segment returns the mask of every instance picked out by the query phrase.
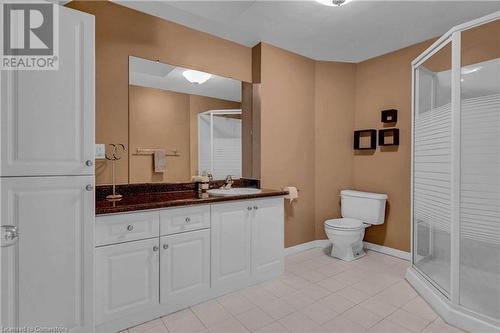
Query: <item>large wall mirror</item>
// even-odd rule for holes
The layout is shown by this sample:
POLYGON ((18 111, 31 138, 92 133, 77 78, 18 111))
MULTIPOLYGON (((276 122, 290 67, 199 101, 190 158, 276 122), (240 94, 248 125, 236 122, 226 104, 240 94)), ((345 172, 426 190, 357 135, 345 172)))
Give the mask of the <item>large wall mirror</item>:
POLYGON ((214 179, 224 179, 228 174, 234 178, 243 177, 251 177, 251 141, 252 125, 251 106, 241 98, 253 85, 233 79, 146 59, 130 56, 129 61, 129 183, 166 182, 188 182, 196 174, 212 174, 214 179))

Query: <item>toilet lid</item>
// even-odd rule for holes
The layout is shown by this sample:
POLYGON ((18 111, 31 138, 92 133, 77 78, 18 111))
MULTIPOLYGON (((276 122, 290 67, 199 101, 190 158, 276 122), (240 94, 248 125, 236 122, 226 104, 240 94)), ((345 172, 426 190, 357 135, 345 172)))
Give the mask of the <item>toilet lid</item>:
POLYGON ((362 227, 363 227, 363 225, 362 221, 356 219, 350 218, 338 218, 340 219, 335 219, 327 220, 325 223, 326 226, 330 228, 343 229, 358 229, 362 227))

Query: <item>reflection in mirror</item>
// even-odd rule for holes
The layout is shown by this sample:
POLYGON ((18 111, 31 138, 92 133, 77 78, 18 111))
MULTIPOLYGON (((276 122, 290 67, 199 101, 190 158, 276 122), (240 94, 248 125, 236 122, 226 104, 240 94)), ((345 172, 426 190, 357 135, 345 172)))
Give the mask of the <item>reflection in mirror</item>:
POLYGON ((223 179, 228 175, 238 178, 242 176, 242 117, 242 82, 237 80, 158 62, 129 56, 129 155, 129 179, 130 183, 159 182, 189 182, 192 176, 198 174, 212 174, 215 179, 223 179))

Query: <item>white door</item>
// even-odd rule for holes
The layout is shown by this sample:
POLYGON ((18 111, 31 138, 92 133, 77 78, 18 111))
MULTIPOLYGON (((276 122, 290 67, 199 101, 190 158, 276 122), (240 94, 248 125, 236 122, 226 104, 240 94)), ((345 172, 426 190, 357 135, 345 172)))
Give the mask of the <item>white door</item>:
POLYGON ((161 237, 160 242, 161 253, 160 256, 160 287, 161 293, 160 300, 162 304, 166 304, 176 307, 188 306, 195 303, 199 300, 206 296, 210 288, 210 229, 194 231, 168 236, 161 237))
POLYGON ((94 16, 63 7, 59 7, 59 69, 48 71, 0 71, 1 93, 1 123, 0 130, 1 152, 1 176, 74 175, 94 175, 94 50, 94 16))
POLYGON ((159 249, 158 238, 136 241, 100 247, 95 249, 96 263, 96 325, 112 320, 135 314, 139 311, 151 309, 159 304, 159 249))
POLYGON ((13 177, 0 179, 1 195, 1 221, 3 226, 8 225, 17 226, 19 233, 18 241, 13 245, 1 248, 2 263, 1 278, 1 327, 35 326, 67 328, 71 331, 89 332, 93 330, 93 294, 94 258, 93 254, 94 212, 94 193, 93 188, 94 176, 82 176, 80 177, 31 177, 21 178, 13 177))
POLYGON ((284 263, 283 259, 284 253, 284 210, 282 198, 255 200, 253 205, 252 242, 252 271, 253 275, 256 280, 263 280, 281 274, 284 268, 284 263))
POLYGON ((252 202, 248 201, 235 202, 213 205, 211 211, 212 225, 211 229, 212 235, 212 257, 211 261, 212 279, 212 287, 215 291, 220 290, 228 290, 237 288, 243 286, 249 282, 251 271, 251 236, 252 202))

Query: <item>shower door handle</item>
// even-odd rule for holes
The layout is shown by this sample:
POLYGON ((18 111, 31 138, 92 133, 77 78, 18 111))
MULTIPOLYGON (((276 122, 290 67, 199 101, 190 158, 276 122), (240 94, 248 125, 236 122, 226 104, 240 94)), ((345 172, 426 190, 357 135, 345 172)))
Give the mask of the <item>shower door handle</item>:
POLYGON ((0 228, 0 243, 1 247, 8 247, 13 245, 17 242, 19 235, 18 229, 16 226, 12 225, 1 225, 0 228))

